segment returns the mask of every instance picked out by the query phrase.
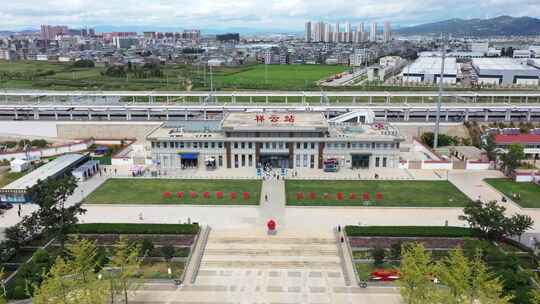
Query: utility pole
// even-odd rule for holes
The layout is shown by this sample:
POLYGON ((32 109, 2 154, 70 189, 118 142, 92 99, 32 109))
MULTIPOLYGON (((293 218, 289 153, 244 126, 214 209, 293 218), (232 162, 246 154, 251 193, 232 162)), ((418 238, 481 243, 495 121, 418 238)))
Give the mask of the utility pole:
POLYGON ((438 148, 438 143, 440 127, 440 114, 442 101, 443 89, 444 78, 445 62, 445 58, 446 54, 445 49, 446 48, 445 43, 445 38, 443 33, 442 36, 442 51, 441 70, 439 80, 439 85, 438 96, 436 116, 436 122, 434 136, 434 142, 433 147, 434 149, 438 148))

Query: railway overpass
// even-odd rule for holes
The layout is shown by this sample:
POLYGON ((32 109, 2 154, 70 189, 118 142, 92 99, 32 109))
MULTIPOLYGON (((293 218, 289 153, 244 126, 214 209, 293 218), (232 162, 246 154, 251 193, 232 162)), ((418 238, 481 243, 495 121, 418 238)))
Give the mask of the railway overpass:
MULTIPOLYGON (((322 112, 329 117, 334 117, 348 112, 373 110, 377 118, 383 118, 392 121, 435 121, 437 92, 260 92, 139 92, 50 91, 0 91, 0 120, 40 120, 145 121, 200 119, 213 119, 227 112, 252 111, 301 112, 307 111, 322 112)), ((540 91, 486 92, 453 91, 444 93, 441 115, 442 121, 540 121, 540 91)))

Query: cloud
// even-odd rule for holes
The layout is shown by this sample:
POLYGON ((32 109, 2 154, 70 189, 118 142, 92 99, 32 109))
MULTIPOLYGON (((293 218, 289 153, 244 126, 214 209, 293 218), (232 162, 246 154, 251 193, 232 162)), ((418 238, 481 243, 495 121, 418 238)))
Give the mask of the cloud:
POLYGON ((450 3, 443 3, 439 0, 265 0, 80 0, 18 0, 4 2, 0 11, 0 29, 36 28, 41 24, 64 24, 74 27, 86 25, 94 26, 105 25, 125 26, 129 25, 190 28, 222 28, 239 27, 261 29, 281 29, 302 30, 305 20, 346 21, 352 22, 389 21, 395 24, 410 25, 452 18, 482 18, 508 14, 516 16, 540 16, 540 0, 512 0, 510 6, 507 0, 455 0, 450 3))

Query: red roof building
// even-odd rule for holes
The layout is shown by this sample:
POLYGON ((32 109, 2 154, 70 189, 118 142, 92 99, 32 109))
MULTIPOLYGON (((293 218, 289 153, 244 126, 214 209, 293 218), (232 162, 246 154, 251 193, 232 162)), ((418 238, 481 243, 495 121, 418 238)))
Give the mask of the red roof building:
POLYGON ((494 141, 495 140, 496 145, 507 145, 517 143, 525 145, 528 144, 539 144, 540 146, 540 135, 532 134, 520 134, 518 135, 495 135, 494 141))

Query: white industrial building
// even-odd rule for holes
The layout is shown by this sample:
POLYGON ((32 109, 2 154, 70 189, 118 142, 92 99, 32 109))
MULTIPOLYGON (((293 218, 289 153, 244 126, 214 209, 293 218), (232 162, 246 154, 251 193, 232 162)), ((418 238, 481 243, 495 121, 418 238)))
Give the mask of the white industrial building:
POLYGON ((513 84, 526 85, 538 85, 540 77, 540 69, 527 61, 528 60, 524 60, 509 58, 474 58, 472 61, 472 65, 478 76, 478 83, 483 84, 509 85, 513 84))
MULTIPOLYGON (((442 61, 442 58, 438 57, 420 57, 415 61, 403 69, 402 76, 404 81, 409 82, 438 83, 440 78, 442 61)), ((457 81, 458 65, 455 58, 445 58, 444 73, 443 79, 444 83, 455 84, 457 81)))

